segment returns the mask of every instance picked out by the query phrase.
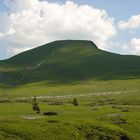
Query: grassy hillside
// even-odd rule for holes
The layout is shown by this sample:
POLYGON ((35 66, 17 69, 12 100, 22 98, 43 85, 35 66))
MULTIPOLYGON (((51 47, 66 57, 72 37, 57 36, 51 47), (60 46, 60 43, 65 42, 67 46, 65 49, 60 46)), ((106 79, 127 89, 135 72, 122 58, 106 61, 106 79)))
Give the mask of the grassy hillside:
POLYGON ((139 140, 140 136, 140 85, 139 87, 140 79, 140 56, 125 56, 100 50, 92 41, 80 41, 68 40, 66 41, 56 41, 28 51, 19 54, 9 59, 0 62, 0 140, 78 140, 139 140), (36 95, 41 110, 41 114, 36 114, 32 109, 32 97, 36 95), (45 112, 50 112, 48 111, 57 112, 57 116, 46 116, 42 114, 45 112), (72 102, 73 98, 77 98, 80 106, 73 106, 72 102))
POLYGON ((0 80, 2 84, 9 85, 20 85, 35 82, 45 81, 52 82, 72 82, 90 80, 106 80, 119 79, 117 80, 124 79, 134 79, 140 77, 140 56, 124 56, 117 54, 110 53, 99 49, 97 47, 93 42, 89 41, 78 41, 68 40, 66 41, 56 41, 42 46, 22 53, 15 56, 7 60, 0 62, 0 80))

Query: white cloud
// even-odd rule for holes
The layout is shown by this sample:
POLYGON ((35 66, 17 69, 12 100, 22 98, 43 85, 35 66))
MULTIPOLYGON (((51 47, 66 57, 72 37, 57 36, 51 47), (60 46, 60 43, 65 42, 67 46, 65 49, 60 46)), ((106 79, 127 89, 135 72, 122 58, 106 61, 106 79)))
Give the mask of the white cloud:
POLYGON ((0 32, 0 38, 2 38, 4 36, 3 33, 0 32))
POLYGON ((130 49, 128 44, 123 44, 121 47, 122 54, 131 54, 132 53, 131 49, 130 49))
POLYGON ((25 51, 30 49, 32 48, 24 48, 26 47, 20 48, 16 47, 12 48, 14 47, 9 47, 7 51, 7 54, 12 55, 18 54, 20 52, 25 51))
POLYGON ((134 38, 131 40, 131 44, 134 48, 134 53, 139 54, 140 56, 140 38, 134 38))
POLYGON ((127 20, 129 21, 120 21, 119 24, 119 28, 122 30, 127 29, 131 29, 140 28, 140 15, 134 15, 129 19, 127 20))
POLYGON ((63 4, 53 3, 49 3, 48 1, 30 0, 4 0, 6 5, 10 8, 10 14, 5 14, 5 23, 9 23, 2 26, 5 30, 0 31, 4 37, 3 41, 7 47, 8 45, 11 54, 15 54, 26 49, 35 47, 51 41, 62 39, 86 39, 94 41, 100 48, 104 49, 108 47, 108 42, 116 33, 116 29, 113 18, 109 17, 106 11, 102 10, 86 5, 78 5, 72 1, 68 1, 63 4))
POLYGON ((124 44, 122 47, 122 49, 125 54, 129 54, 140 55, 140 38, 135 38, 131 39, 131 40, 128 44, 124 44))
POLYGON ((33 8, 39 4, 39 1, 37 0, 4 0, 5 5, 10 8, 10 12, 18 12, 23 10, 27 10, 31 8, 33 8))

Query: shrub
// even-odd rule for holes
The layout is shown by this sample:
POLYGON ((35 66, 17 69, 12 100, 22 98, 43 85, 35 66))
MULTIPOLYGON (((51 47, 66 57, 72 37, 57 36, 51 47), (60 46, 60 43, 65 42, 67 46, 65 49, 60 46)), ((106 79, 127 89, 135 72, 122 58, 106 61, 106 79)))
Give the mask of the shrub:
POLYGON ((40 110, 37 100, 36 96, 35 96, 32 101, 32 107, 34 111, 36 111, 37 114, 40 114, 40 110))
POLYGON ((79 104, 78 105, 78 100, 75 98, 73 98, 73 104, 74 106, 78 106, 79 104))
POLYGON ((44 115, 51 116, 57 115, 57 112, 45 112, 44 115))

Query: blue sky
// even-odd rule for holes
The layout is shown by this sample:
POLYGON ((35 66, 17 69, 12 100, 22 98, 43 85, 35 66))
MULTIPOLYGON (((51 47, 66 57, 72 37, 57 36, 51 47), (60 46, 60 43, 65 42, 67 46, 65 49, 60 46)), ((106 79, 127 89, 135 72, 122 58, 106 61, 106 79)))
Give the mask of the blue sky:
POLYGON ((99 48, 109 51, 122 54, 127 54, 140 55, 140 7, 139 9, 140 2, 139 0, 135 0, 135 2, 131 0, 119 0, 115 1, 111 0, 75 0, 71 1, 57 0, 19 0, 1 0, 0 3, 0 59, 5 59, 25 50, 33 48, 48 42, 60 39, 89 39, 93 41, 97 44, 99 48), (39 17, 41 12, 43 13, 43 17, 39 17), (62 16, 62 18, 58 18, 58 16, 62 16), (49 24, 53 21, 53 25, 49 24), (42 37, 38 40, 38 36, 42 37), (54 10, 57 8, 58 12, 54 10), (86 7, 87 4, 90 7, 86 7), (72 21, 75 19, 75 23, 72 21), (60 29, 55 29, 55 27, 58 28, 60 29), (80 15, 78 14, 80 10, 80 15), (66 18, 69 16, 71 18, 66 18), (79 23, 81 19, 81 24, 79 23), (73 12, 75 9, 75 13, 73 12), (24 21, 21 19, 25 19, 24 21), (81 7, 84 6, 84 8, 81 7), (68 11, 68 13, 65 12, 68 11), (34 21, 31 20, 34 19, 34 21))
MULTIPOLYGON (((85 4, 92 5, 94 7, 101 9, 105 9, 108 13, 110 15, 114 17, 117 21, 126 19, 126 20, 131 16, 135 14, 139 14, 140 12, 140 1, 138 0, 133 1, 131 0, 75 0, 76 3, 81 4, 85 4)), ((66 1, 67 0, 48 0, 51 2, 58 2, 62 3, 66 1)))

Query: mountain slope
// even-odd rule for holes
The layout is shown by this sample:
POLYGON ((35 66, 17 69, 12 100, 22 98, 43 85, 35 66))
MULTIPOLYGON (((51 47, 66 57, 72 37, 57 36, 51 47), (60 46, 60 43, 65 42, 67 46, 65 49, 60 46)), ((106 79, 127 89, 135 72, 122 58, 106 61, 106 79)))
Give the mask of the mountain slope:
POLYGON ((140 56, 124 56, 117 54, 111 53, 98 49, 96 45, 92 41, 70 40, 66 40, 64 41, 56 41, 28 51, 19 54, 9 59, 0 62, 0 81, 2 84, 11 85, 23 84, 42 81, 59 82, 72 82, 84 80, 102 80, 121 79, 140 78, 140 56))

